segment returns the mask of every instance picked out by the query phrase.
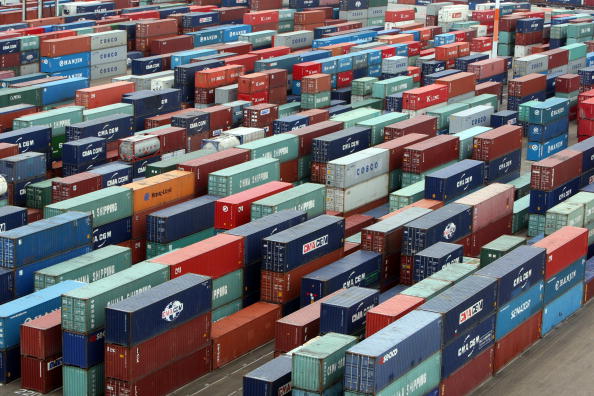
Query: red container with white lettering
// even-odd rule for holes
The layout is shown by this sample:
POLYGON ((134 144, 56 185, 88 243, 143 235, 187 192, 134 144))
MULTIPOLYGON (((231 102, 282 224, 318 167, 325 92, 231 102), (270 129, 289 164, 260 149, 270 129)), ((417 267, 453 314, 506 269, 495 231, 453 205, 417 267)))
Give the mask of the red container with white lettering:
POLYGON ((551 191, 569 181, 579 176, 582 170, 582 152, 565 149, 542 160, 532 164, 530 184, 531 189, 545 191, 551 191))
POLYGON ((61 353, 45 359, 39 359, 34 357, 21 355, 21 384, 22 388, 44 393, 48 393, 62 386, 62 358, 61 353))
POLYGON ((437 129, 437 116, 420 115, 386 126, 384 129, 384 140, 390 140, 410 134, 424 134, 430 136, 435 136, 437 129))
POLYGON ((459 140, 457 136, 447 135, 439 135, 426 140, 407 147, 403 156, 403 171, 420 174, 435 167, 458 159, 459 145, 459 140))
POLYGON ((412 89, 404 92, 403 95, 403 109, 410 110, 420 110, 441 103, 447 102, 448 96, 448 87, 444 85, 434 84, 426 86, 412 89))
POLYGON ((304 63, 295 64, 293 67, 293 80, 300 80, 304 77, 310 75, 321 73, 321 63, 315 62, 302 62, 304 63))
POLYGON ((566 226, 532 245, 538 247, 545 248, 547 253, 547 257, 545 265, 545 280, 549 279, 574 262, 587 254, 588 240, 588 230, 584 228, 566 226))
POLYGON ((424 134, 415 133, 411 133, 385 142, 375 146, 377 148, 381 148, 389 150, 390 162, 389 167, 390 171, 392 171, 401 168, 402 164, 402 160, 404 153, 404 149, 409 146, 416 143, 423 141, 429 138, 429 136, 424 134))
POLYGON ((517 150, 522 147, 522 127, 517 125, 505 125, 480 134, 474 137, 472 158, 476 160, 485 161, 491 161, 506 154, 517 150))
POLYGON ((417 297, 399 294, 374 307, 366 313, 365 338, 369 337, 418 307, 425 302, 425 299, 417 297))

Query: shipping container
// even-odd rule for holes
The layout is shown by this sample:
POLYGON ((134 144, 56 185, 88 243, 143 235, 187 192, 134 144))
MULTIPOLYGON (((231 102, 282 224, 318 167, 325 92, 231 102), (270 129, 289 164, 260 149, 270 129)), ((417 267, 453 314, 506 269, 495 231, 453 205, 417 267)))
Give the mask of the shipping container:
POLYGON ((355 286, 348 289, 339 295, 325 301, 321 305, 320 332, 323 334, 332 332, 344 334, 357 335, 364 333, 366 318, 366 312, 375 306, 379 304, 379 291, 355 286))
POLYGON ((584 283, 585 265, 585 256, 570 264, 564 269, 544 282, 544 304, 547 305, 578 283, 584 283))
POLYGON ((65 365, 75 366, 87 369, 103 362, 105 334, 104 328, 83 334, 67 331, 62 331, 63 356, 63 360, 65 365))
POLYGON ((481 267, 484 267, 522 245, 526 244, 526 239, 522 237, 509 235, 504 235, 485 245, 481 248, 480 261, 481 267))
POLYGON ((20 360, 21 370, 21 386, 22 388, 43 393, 48 393, 62 386, 62 371, 61 373, 62 359, 59 354, 46 359, 40 359, 33 357, 22 355, 20 360))
POLYGON ((455 263, 461 263, 463 259, 463 246, 461 245, 442 242, 438 242, 433 245, 415 254, 413 268, 413 281, 420 281, 455 263))
POLYGON ((380 304, 374 307, 367 312, 365 333, 365 337, 368 338, 382 329, 389 325, 418 307, 426 300, 422 298, 402 294, 398 294, 381 303, 382 295, 380 295, 380 304))
POLYGON ((406 148, 403 157, 403 172, 422 173, 435 167, 442 164, 459 159, 459 138, 455 136, 450 136, 440 135, 410 146, 406 148))
POLYGON ((73 366, 64 365, 62 369, 63 371, 63 394, 69 396, 84 394, 91 396, 100 396, 104 391, 104 365, 102 363, 87 369, 85 369, 73 366))
POLYGON ((25 225, 27 224, 27 210, 24 208, 13 206, 8 205, 0 208, 0 232, 8 231, 25 225))
POLYGON ((493 365, 493 373, 499 372, 509 363, 527 349, 533 344, 540 339, 541 335, 542 311, 540 311, 521 324, 517 328, 495 343, 493 365))
POLYGON ((494 183, 457 200, 456 203, 471 206, 473 207, 473 219, 472 230, 475 232, 486 227, 495 221, 512 213, 513 209, 514 197, 513 198, 514 189, 512 186, 504 184, 494 183))
POLYGON ((544 306, 542 324, 542 334, 543 336, 550 332, 555 327, 574 313, 582 306, 584 286, 583 282, 570 289, 565 293, 547 305, 544 306))
POLYGON ((466 159, 457 163, 443 168, 437 171, 427 174, 425 178, 425 184, 424 197, 428 199, 433 199, 448 202, 473 190, 484 184, 484 162, 466 159))
POLYGON ((531 286, 526 286, 519 295, 504 304, 500 305, 497 314, 497 322, 495 335, 496 341, 500 340, 519 326, 525 321, 543 308, 543 298, 544 290, 543 281, 539 281, 531 286))
POLYGON ((255 396, 273 396, 285 394, 290 391, 291 387, 292 365, 292 358, 287 355, 281 355, 249 372, 243 376, 243 390, 246 395, 255 396))
POLYGON ((572 263, 576 261, 583 256, 587 250, 588 231, 586 229, 574 227, 564 227, 554 233, 535 243, 533 246, 546 249, 546 257, 544 279, 546 281, 572 263))
POLYGON ((147 179, 134 182, 123 187, 132 191, 132 202, 134 214, 136 213, 157 207, 161 205, 175 201, 192 197, 195 191, 194 176, 191 172, 181 171, 176 170, 165 173, 161 175, 151 177, 147 179))
POLYGON ((253 202, 251 205, 251 219, 254 220, 281 210, 292 210, 305 211, 310 219, 325 213, 326 209, 326 187, 312 183, 305 183, 300 185, 253 202))
POLYGON ((278 160, 273 158, 260 158, 249 161, 244 164, 232 166, 224 169, 209 173, 208 178, 208 194, 221 197, 228 196, 272 181, 279 180, 280 176, 280 165, 278 160))
POLYGON ((61 325, 61 312, 59 309, 38 317, 22 324, 20 330, 20 346, 21 354, 39 359, 46 359, 61 354, 62 348, 61 325))
POLYGON ((439 390, 439 394, 445 396, 450 395, 465 395, 469 393, 493 375, 493 361, 494 349, 491 347, 484 351, 448 377, 442 379, 439 390))
POLYGON ((327 168, 326 183, 328 186, 340 188, 347 188, 378 176, 388 172, 389 168, 389 151, 384 149, 371 148, 352 154, 348 155, 332 161, 328 162, 327 168))

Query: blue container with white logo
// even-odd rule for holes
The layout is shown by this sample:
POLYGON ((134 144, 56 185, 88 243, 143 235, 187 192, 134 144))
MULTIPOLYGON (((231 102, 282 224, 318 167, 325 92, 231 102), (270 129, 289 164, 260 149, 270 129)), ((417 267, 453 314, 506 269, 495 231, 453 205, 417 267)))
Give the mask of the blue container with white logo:
POLYGON ((524 97, 508 96, 508 110, 518 111, 520 104, 530 101, 535 100, 540 101, 544 101, 546 98, 546 91, 541 91, 524 97))
POLYGON ((352 127, 313 139, 312 148, 312 161, 325 163, 365 149, 370 147, 371 141, 371 127, 366 127, 357 126, 352 127))
POLYGON ((492 278, 483 277, 471 275, 424 303, 419 309, 432 312, 439 313, 443 319, 443 333, 442 342, 445 345, 495 312, 497 305, 497 289, 496 280, 492 278))
POLYGON ((568 144, 568 136, 567 132, 562 134, 543 143, 529 141, 527 145, 527 150, 526 159, 529 161, 539 161, 566 148, 568 144))
POLYGON ((301 306, 306 306, 340 289, 356 286, 365 287, 371 287, 379 283, 379 273, 382 260, 382 255, 375 252, 359 250, 341 259, 307 275, 301 279, 301 306))
POLYGON ((21 365, 20 348, 17 344, 17 346, 6 350, 0 350, 0 383, 7 383, 13 381, 21 376, 21 365))
POLYGON ((0 174, 5 178, 7 182, 22 182, 43 176, 46 170, 46 153, 28 152, 0 159, 0 174))
POLYGON ((9 206, 0 207, 0 232, 8 231, 9 230, 20 227, 27 224, 27 209, 21 207, 13 206, 7 205, 9 206))
POLYGON ((461 70, 453 69, 447 69, 449 70, 445 70, 425 75, 423 75, 423 85, 427 85, 434 84, 436 80, 445 77, 456 74, 461 72, 461 70))
POLYGON ((584 285, 583 283, 580 283, 575 286, 549 304, 544 306, 543 313, 543 319, 541 333, 543 337, 545 335, 557 325, 566 319, 578 310, 582 306, 584 285))
POLYGON ((373 336, 366 339, 348 349, 345 355, 345 362, 347 369, 344 376, 344 390, 348 391, 372 394, 378 392, 397 379, 441 349, 441 340, 443 328, 442 319, 438 313, 416 310, 411 312, 379 331, 373 336))
MULTIPOLYGON (((444 61, 440 61, 432 60, 430 61, 426 61, 422 63, 421 67, 422 73, 423 75, 427 75, 439 72, 444 71, 446 67, 446 62, 444 61)), ((455 67, 459 70, 461 68, 455 67)))
POLYGON ((491 115, 490 124, 492 128, 496 128, 505 125, 516 125, 518 122, 518 112, 510 110, 502 110, 491 115))
POLYGON ((74 333, 67 331, 63 331, 62 338, 63 363, 65 364, 87 369, 104 361, 105 330, 102 328, 87 334, 74 333))
MULTIPOLYGON (((140 116, 151 116, 180 110, 181 104, 181 97, 179 89, 162 89, 164 90, 154 91, 145 90, 137 91, 123 95, 122 102, 132 104, 134 108, 133 112, 136 119, 140 119, 140 116)), ((144 124, 142 124, 137 130, 143 129, 144 124)))
POLYGON ((98 174, 102 177, 102 187, 104 188, 114 186, 120 186, 126 184, 131 183, 133 179, 132 174, 132 166, 127 163, 117 161, 91 168, 91 173, 98 174))
POLYGON ((95 250, 109 245, 121 243, 132 239, 131 231, 132 223, 132 217, 127 217, 116 221, 102 225, 93 229, 93 249, 95 250))
POLYGON ((0 349, 6 349, 18 345, 20 338, 20 325, 26 322, 61 308, 61 295, 75 289, 86 285, 86 283, 71 280, 67 280, 5 304, 0 307, 0 349))
POLYGON ((484 60, 489 58, 489 55, 480 53, 481 54, 474 54, 462 57, 456 58, 455 63, 455 68, 465 72, 468 70, 468 65, 479 61, 484 60))
POLYGON ((539 214, 545 214, 547 210, 575 194, 579 191, 580 178, 578 177, 548 192, 547 191, 533 190, 530 191, 530 213, 539 214))
POLYGON ((220 23, 220 14, 217 12, 192 12, 183 15, 182 20, 182 28, 189 28, 204 27, 212 25, 216 25, 220 23))
POLYGON ((58 57, 42 57, 40 64, 40 71, 48 73, 59 72, 64 70, 73 69, 88 68, 90 65, 90 52, 83 52, 81 53, 71 54, 58 57))
POLYGON ((584 172, 590 170, 594 168, 594 139, 587 139, 568 147, 573 151, 578 151, 582 153, 582 171, 584 172))
POLYGON ((523 323, 534 314, 542 309, 543 305, 543 281, 540 281, 526 289, 523 289, 523 293, 519 295, 500 307, 497 313, 496 329, 495 336, 497 342, 523 323))
POLYGON ((428 199, 438 200, 448 202, 467 194, 484 184, 485 163, 481 161, 466 159, 426 175, 425 182, 424 197, 428 199))
POLYGON ((90 68, 88 67, 84 67, 82 68, 77 68, 60 71, 50 73, 49 75, 53 77, 58 76, 70 78, 83 78, 87 79, 90 78, 90 68))
POLYGON ((268 396, 287 395, 291 390, 292 359, 290 355, 281 355, 276 358, 264 364, 243 376, 243 391, 245 396, 268 396))
POLYGON ((309 117, 305 116, 295 115, 292 115, 279 118, 273 122, 273 128, 274 134, 277 134, 287 132, 307 126, 309 123, 309 117))
POLYGON ((568 131, 569 125, 569 118, 561 118, 561 119, 545 124, 527 124, 525 128, 528 138, 532 142, 545 142, 564 133, 568 131))
POLYGON ((20 52, 20 39, 18 38, 10 38, 8 39, 4 39, 0 40, 0 55, 20 52))
POLYGON ((546 258, 546 249, 532 246, 520 246, 477 271, 475 275, 493 278, 497 280, 497 291, 498 299, 497 303, 499 307, 504 305, 544 279, 544 270, 546 258))
POLYGON ((585 266, 586 258, 582 257, 546 281, 544 287, 544 304, 548 304, 561 295, 570 289, 578 283, 584 282, 585 266))
POLYGON ((26 190, 29 185, 35 183, 45 180, 45 176, 40 176, 25 181, 15 182, 12 184, 12 188, 8 192, 8 201, 12 203, 12 205, 26 207, 27 190, 26 190))
POLYGON ((541 31, 543 30, 544 23, 544 19, 540 18, 526 18, 517 20, 516 29, 516 33, 529 33, 541 31))
POLYGON ((320 313, 320 333, 325 334, 331 332, 350 335, 358 335, 365 331, 366 316, 366 312, 379 304, 379 291, 355 286, 348 289, 339 294, 328 299, 321 304, 320 313))
POLYGON ((87 88, 89 87, 89 79, 82 77, 73 77, 65 79, 40 84, 41 100, 42 105, 47 105, 62 102, 67 100, 74 99, 77 90, 87 88))
POLYGON ((262 247, 262 239, 274 234, 293 227, 307 220, 307 215, 305 211, 289 210, 283 210, 276 213, 268 215, 227 231, 224 233, 244 237, 244 263, 245 267, 253 265, 262 261, 263 256, 262 247))
POLYGON ((479 323, 443 348, 442 355, 442 378, 447 378, 466 363, 470 361, 492 345, 495 339, 495 316, 494 314, 479 323))
POLYGON ((187 132, 187 136, 191 136, 205 132, 210 130, 210 114, 196 110, 191 112, 186 113, 175 116, 172 119, 171 125, 173 126, 185 128, 187 132))
POLYGON ((65 130, 67 141, 72 141, 87 138, 96 137, 104 139, 109 142, 128 137, 133 135, 133 117, 125 114, 115 114, 66 126, 65 130))
POLYGON ((512 180, 512 178, 508 178, 509 174, 515 176, 520 171, 521 165, 521 149, 520 149, 493 160, 485 163, 485 181, 488 183, 499 181, 503 183, 512 180))
POLYGON ((144 158, 141 160, 134 161, 132 164, 133 170, 132 174, 133 180, 145 178, 146 171, 147 165, 155 162, 160 161, 161 157, 157 155, 149 158, 144 158))
POLYGON ((426 278, 441 270, 443 267, 453 263, 461 263, 463 260, 463 246, 461 245, 443 242, 437 242, 437 243, 415 254, 413 268, 413 280, 417 282, 426 278))
POLYGON ((277 272, 287 272, 336 250, 341 249, 344 242, 344 218, 326 215, 322 215, 263 239, 262 243, 263 261, 262 269, 277 272))
POLYGON ((470 234, 472 229, 472 217, 473 207, 466 205, 453 203, 447 205, 410 222, 404 226, 402 248, 402 253, 411 256, 428 247, 440 241, 452 243, 470 234))
POLYGON ((106 307, 105 318, 106 342, 127 346, 136 345, 210 311, 212 307, 212 281, 210 277, 194 274, 186 274, 154 287, 145 292, 106 307))
POLYGON ((101 162, 106 160, 106 138, 90 137, 64 143, 62 147, 62 160, 64 164, 79 166, 101 162))
POLYGON ((164 63, 164 58, 160 55, 154 55, 156 56, 145 57, 134 59, 132 59, 131 66, 132 74, 137 75, 143 75, 150 74, 162 71, 164 63))

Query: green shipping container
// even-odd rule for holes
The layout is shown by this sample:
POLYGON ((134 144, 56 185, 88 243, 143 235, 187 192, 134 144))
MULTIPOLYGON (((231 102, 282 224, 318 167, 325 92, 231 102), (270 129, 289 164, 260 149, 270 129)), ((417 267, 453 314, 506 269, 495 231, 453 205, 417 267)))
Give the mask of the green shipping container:
POLYGON ((63 396, 99 396, 104 394, 104 362, 86 369, 81 368, 74 366, 63 365, 62 369, 63 388, 62 391, 63 396))
POLYGON ((328 107, 330 106, 331 96, 330 91, 320 92, 321 93, 311 94, 303 93, 301 96, 301 107, 304 109, 316 109, 328 107))
POLYGON ((280 163, 296 159, 298 158, 299 140, 297 136, 290 134, 284 133, 260 139, 237 146, 237 148, 251 151, 250 152, 250 158, 253 160, 261 158, 274 159, 278 159, 280 163))
POLYGON ((384 101, 383 99, 375 98, 368 98, 350 104, 353 109, 367 108, 373 110, 373 109, 381 111, 384 107, 384 101))
POLYGON ((499 41, 498 45, 505 44, 509 44, 513 45, 513 44, 515 40, 515 32, 500 31, 498 37, 499 37, 499 41))
POLYGON ((279 118, 291 115, 298 113, 301 109, 301 105, 300 102, 290 102, 292 103, 288 103, 280 105, 279 108, 278 112, 279 114, 279 118))
MULTIPOLYGON (((41 106, 41 89, 37 86, 30 86, 32 87, 16 88, 5 88, 0 91, 0 107, 5 107, 14 105, 19 104, 31 104, 37 106, 41 106)), ((15 124, 14 129, 18 129, 23 128, 16 125, 15 124)))
POLYGON ((147 165, 145 175, 146 178, 162 174, 177 169, 178 165, 183 162, 199 158, 209 154, 211 154, 216 151, 210 150, 199 150, 184 154, 165 160, 158 161, 147 165))
POLYGON ((83 117, 84 121, 93 120, 99 118, 116 114, 125 114, 133 116, 133 105, 128 103, 116 103, 91 109, 87 109, 83 110, 83 117))
POLYGON ((333 116, 331 120, 344 123, 343 128, 347 128, 352 127, 363 121, 379 116, 382 112, 380 110, 367 108, 358 108, 360 109, 353 110, 333 116))
POLYGON ((352 336, 334 333, 329 333, 300 348, 292 355, 292 385, 296 388, 314 392, 320 392, 338 382, 341 381, 344 374, 345 354, 349 348, 357 343, 357 338, 352 336))
POLYGON ((588 245, 592 245, 590 244, 594 243, 594 222, 590 222, 592 223, 586 224, 584 228, 588 229, 588 245))
POLYGON ((529 210, 530 196, 525 196, 513 202, 514 204, 512 222, 512 233, 516 233, 522 230, 529 228, 529 210))
POLYGON ((277 159, 269 158, 259 158, 237 165, 220 170, 209 174, 208 189, 208 194, 221 197, 224 197, 241 192, 254 187, 273 181, 278 181, 280 178, 280 164, 277 159))
POLYGON ((450 282, 454 284, 465 278, 473 273, 478 270, 478 266, 470 264, 460 263, 452 263, 443 268, 439 271, 431 275, 429 279, 441 280, 450 282))
POLYGON ((372 131, 371 138, 371 145, 376 145, 382 143, 384 140, 384 129, 385 127, 394 123, 406 120, 410 117, 407 113, 391 112, 385 114, 379 115, 371 119, 366 120, 356 123, 357 126, 371 127, 372 131))
POLYGON ((294 31, 294 22, 292 21, 279 21, 278 26, 278 32, 281 33, 290 32, 294 31))
POLYGON ((565 226, 583 227, 584 223, 584 206, 578 203, 561 202, 546 212, 545 217, 545 235, 549 235, 565 226))
POLYGON ((545 215, 529 214, 528 217, 528 232, 527 234, 530 238, 544 233, 545 229, 545 222, 546 220, 545 215))
POLYGON ((371 95, 373 84, 379 80, 375 77, 364 77, 362 78, 356 79, 352 81, 352 95, 356 95, 361 96, 371 95))
POLYGON ((82 333, 87 333, 102 328, 105 322, 105 308, 109 305, 141 293, 169 280, 169 267, 156 263, 142 262, 118 273, 62 295, 62 329, 82 333))
POLYGON ((39 49, 40 41, 38 36, 32 35, 27 36, 19 37, 20 43, 20 50, 21 52, 26 51, 35 50, 39 49))
POLYGON ((44 208, 44 218, 52 217, 70 211, 75 211, 91 213, 93 217, 93 226, 96 227, 103 225, 128 217, 132 216, 133 211, 132 198, 132 191, 126 187, 115 186, 103 189, 49 205, 44 208))
POLYGON ((511 235, 503 235, 498 238, 490 242, 482 247, 480 253, 480 260, 481 268, 491 263, 506 254, 518 247, 525 244, 526 242, 525 238, 511 235))
POLYGON ((474 137, 480 134, 488 131, 493 128, 482 126, 476 126, 471 128, 464 130, 454 134, 454 136, 458 136, 460 140, 459 149, 459 160, 467 159, 471 159, 473 150, 474 137))
POLYGON ((586 45, 582 43, 572 43, 574 44, 570 44, 560 47, 561 49, 565 49, 569 51, 569 60, 570 62, 582 58, 586 57, 587 51, 587 45, 586 45))
MULTIPOLYGON (((417 201, 424 198, 424 189, 425 185, 424 181, 420 181, 413 184, 398 190, 390 194, 389 199, 390 211, 394 211, 417 201)), ((403 185, 404 183, 404 173, 403 175, 403 185)))
POLYGON ((470 108, 470 105, 466 103, 453 103, 445 106, 430 110, 426 114, 430 116, 434 116, 437 117, 437 129, 440 130, 444 129, 449 128, 449 117, 453 114, 461 111, 470 108))
POLYGON ((52 181, 60 180, 62 178, 51 178, 53 179, 44 180, 40 182, 29 184, 26 189, 27 208, 43 209, 47 205, 51 204, 52 200, 52 181))
POLYGON ((75 280, 88 283, 95 282, 128 268, 132 265, 131 249, 115 245, 111 245, 43 269, 35 272, 34 282, 35 290, 40 290, 66 280, 75 280))
POLYGON ((440 293, 451 286, 453 284, 448 281, 435 279, 431 278, 426 278, 410 287, 404 290, 401 294, 422 298, 427 300, 431 298, 440 293))
POLYGON ((385 23, 385 18, 383 17, 376 17, 372 18, 369 18, 367 21, 367 26, 383 26, 385 23))
POLYGON ((389 192, 392 192, 401 188, 402 186, 402 179, 403 173, 401 169, 397 169, 395 170, 390 172, 389 175, 389 192))
POLYGON ((480 269, 480 260, 479 258, 469 257, 463 257, 463 264, 466 264, 471 265, 478 269, 479 267, 480 269))
POLYGON ((569 24, 560 24, 556 25, 552 25, 551 27, 550 34, 550 38, 553 39, 562 39, 567 38, 567 31, 569 24))
POLYGON ((241 298, 229 303, 212 311, 211 315, 211 319, 213 323, 237 312, 243 308, 243 303, 241 298))
POLYGON ((297 210, 306 212, 309 219, 320 215, 324 213, 326 209, 326 188, 324 185, 312 183, 305 183, 300 185, 262 199, 252 203, 251 208, 251 219, 255 220, 270 214, 283 210, 297 210))
POLYGON ((347 238, 345 238, 345 242, 360 244, 361 242, 361 232, 359 232, 347 238))
POLYGON ((530 190, 530 178, 531 176, 530 172, 527 172, 518 178, 506 183, 515 186, 515 201, 529 194, 530 190))
POLYGON ((513 56, 514 52, 514 46, 512 43, 508 44, 502 43, 503 44, 498 44, 497 49, 497 55, 500 56, 513 56))
POLYGON ((472 98, 466 99, 459 103, 464 103, 469 105, 470 107, 474 107, 480 105, 491 105, 495 110, 497 112, 499 108, 499 101, 497 95, 491 94, 482 94, 472 98))
POLYGON ((212 291, 213 295, 212 300, 212 310, 216 309, 228 304, 237 299, 241 299, 243 292, 243 269, 240 269, 213 280, 212 283, 212 291))
POLYGON ((578 192, 578 193, 570 197, 563 202, 570 203, 574 203, 582 205, 584 208, 584 224, 591 223, 594 219, 594 193, 584 192, 578 192))
POLYGON ((403 172, 402 181, 402 186, 405 187, 410 186, 416 183, 424 180, 426 175, 451 165, 457 163, 457 161, 451 161, 431 169, 419 174, 407 172, 403 172))
POLYGON ((380 98, 382 99, 390 95, 408 90, 412 88, 413 82, 413 78, 410 76, 399 76, 375 82, 372 86, 372 96, 375 98, 380 98))
POLYGON ((311 155, 309 154, 298 158, 298 179, 300 180, 309 177, 311 174, 311 155))
POLYGON ((153 258, 160 255, 170 252, 177 249, 185 247, 203 240, 215 235, 216 233, 214 228, 209 228, 199 232, 166 244, 156 243, 151 241, 147 241, 147 259, 153 258))

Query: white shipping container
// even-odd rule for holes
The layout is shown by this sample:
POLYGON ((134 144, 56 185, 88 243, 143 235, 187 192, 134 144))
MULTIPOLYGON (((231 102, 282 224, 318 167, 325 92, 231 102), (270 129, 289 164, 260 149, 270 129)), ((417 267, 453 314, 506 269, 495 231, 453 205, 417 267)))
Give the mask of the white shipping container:
POLYGON ((381 68, 382 73, 391 74, 398 74, 407 71, 408 63, 408 57, 400 56, 393 56, 386 58, 382 59, 382 63, 381 68))
POLYGON ((174 77, 172 76, 166 76, 168 77, 163 77, 155 79, 151 81, 151 90, 155 91, 160 90, 168 89, 169 88, 173 88, 174 81, 174 77))
POLYGON ((264 129, 260 128, 248 127, 238 127, 222 132, 222 135, 232 136, 238 139, 241 145, 243 144, 260 139, 265 137, 265 133, 264 129))
POLYGON ((223 135, 212 138, 202 140, 202 149, 210 150, 215 151, 222 151, 226 149, 234 147, 240 144, 240 142, 238 138, 234 136, 226 135, 223 135))
POLYGON ((297 49, 311 47, 313 42, 314 36, 313 31, 303 30, 298 31, 290 32, 278 34, 274 36, 274 46, 286 46, 293 49, 297 49))
POLYGON ((469 9, 467 5, 449 5, 451 6, 446 6, 442 8, 438 11, 438 21, 448 23, 454 22, 465 21, 468 19, 469 9))
POLYGON ((478 126, 486 126, 490 125, 490 118, 494 111, 493 107, 489 105, 479 105, 468 109, 455 113, 450 116, 449 133, 452 134, 456 133, 478 126))
POLYGON ((363 182, 384 173, 388 173, 389 169, 389 150, 372 147, 328 162, 327 167, 327 185, 333 187, 341 188, 343 189, 363 182))
POLYGON ((123 46, 127 45, 127 34, 125 30, 113 30, 109 31, 87 34, 90 36, 91 44, 91 50, 94 51, 95 50, 113 47, 123 46))
POLYGON ((151 85, 151 81, 155 79, 175 75, 173 70, 164 71, 145 75, 132 75, 132 82, 134 82, 137 90, 150 90, 151 85))
POLYGON ((127 65, 127 46, 120 46, 116 47, 107 48, 91 51, 90 58, 90 64, 95 65, 125 61, 127 65))
POLYGON ((483 37, 487 36, 487 26, 485 25, 475 25, 470 27, 473 29, 477 31, 477 37, 483 37))
POLYGON ((93 80, 123 75, 127 73, 127 63, 124 59, 123 61, 101 64, 91 66, 90 71, 90 79, 93 80))
POLYGON ((361 10, 339 11, 339 19, 342 19, 350 21, 357 20, 364 20, 368 19, 368 9, 359 9, 361 10))
POLYGON ((347 212, 382 198, 388 196, 389 192, 389 174, 386 173, 345 189, 341 188, 328 187, 326 195, 326 210, 330 211, 347 212))
POLYGON ((515 45, 514 48, 514 56, 519 57, 524 57, 530 55, 532 52, 532 48, 539 44, 534 44, 532 45, 523 46, 521 45, 515 45))
POLYGON ((578 70, 586 67, 586 60, 585 58, 581 58, 576 60, 568 62, 568 70, 567 72, 571 74, 578 74, 578 70))
POLYGON ((454 4, 451 2, 439 2, 437 3, 431 3, 426 6, 426 15, 429 16, 437 16, 439 12, 439 10, 446 6, 449 6, 454 4))
POLYGON ((421 115, 423 115, 430 111, 435 110, 442 107, 447 103, 445 102, 418 110, 415 110, 403 109, 402 112, 408 114, 409 114, 409 119, 416 116, 421 115))

